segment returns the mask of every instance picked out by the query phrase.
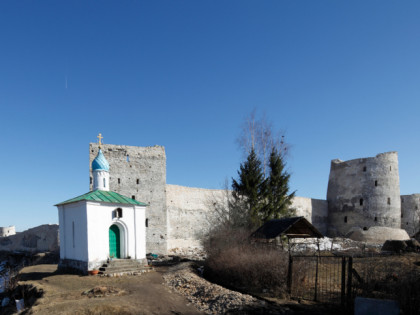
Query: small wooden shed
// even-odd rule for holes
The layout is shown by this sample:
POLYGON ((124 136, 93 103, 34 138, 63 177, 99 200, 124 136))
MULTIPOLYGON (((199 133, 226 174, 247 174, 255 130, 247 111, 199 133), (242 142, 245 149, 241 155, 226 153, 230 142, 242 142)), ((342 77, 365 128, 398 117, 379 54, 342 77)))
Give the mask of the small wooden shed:
POLYGON ((274 219, 270 220, 265 223, 253 233, 252 232, 251 237, 258 241, 268 242, 272 241, 278 237, 285 236, 289 239, 294 238, 322 238, 323 236, 313 225, 302 216, 298 217, 294 217, 278 219, 274 219))

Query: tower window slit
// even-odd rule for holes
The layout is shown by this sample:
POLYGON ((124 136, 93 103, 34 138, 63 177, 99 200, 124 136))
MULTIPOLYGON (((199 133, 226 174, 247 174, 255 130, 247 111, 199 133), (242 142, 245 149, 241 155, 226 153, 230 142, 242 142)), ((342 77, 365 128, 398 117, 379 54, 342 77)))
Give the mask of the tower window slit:
POLYGON ((122 183, 121 182, 120 178, 118 178, 118 184, 122 183))
POLYGON ((106 180, 107 179, 103 178, 103 185, 105 189, 106 187, 106 180))
POLYGON ((145 227, 148 227, 148 223, 149 219, 146 219, 145 222, 145 227))
POLYGON ((93 180, 91 176, 90 179, 90 184, 92 184, 93 180))
POLYGON ((132 199, 135 200, 135 195, 132 195, 132 199))
POLYGON ((359 201, 361 207, 362 205, 363 207, 363 201, 364 201, 362 197, 359 201))
POLYGON ((138 180, 137 178, 136 183, 139 184, 139 179, 138 180))
POLYGON ((344 219, 344 223, 347 223, 347 216, 345 216, 344 219))
POLYGON ((115 211, 116 217, 118 218, 122 218, 123 214, 122 210, 121 208, 117 208, 115 211))
POLYGON ((363 172, 366 172, 367 169, 365 165, 363 168, 363 172))
POLYGON ((374 221, 377 222, 377 217, 376 218, 375 216, 374 221))
POLYGON ((388 205, 392 204, 391 203, 391 199, 392 198, 388 197, 387 202, 388 205))
POLYGON ((379 181, 375 180, 375 186, 378 186, 378 182, 379 181))

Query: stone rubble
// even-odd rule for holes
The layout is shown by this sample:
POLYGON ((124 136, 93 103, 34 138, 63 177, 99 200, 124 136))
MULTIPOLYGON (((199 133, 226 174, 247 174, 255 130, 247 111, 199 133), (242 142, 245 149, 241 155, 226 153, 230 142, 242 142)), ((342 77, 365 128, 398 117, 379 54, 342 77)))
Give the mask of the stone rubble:
POLYGON ((205 251, 201 248, 197 247, 189 247, 187 248, 173 248, 168 251, 169 255, 179 256, 180 258, 184 258, 196 261, 201 261, 205 260, 207 256, 206 255, 205 251))
POLYGON ((234 291, 229 290, 221 286, 209 282, 202 278, 193 271, 190 263, 187 262, 171 267, 163 277, 167 285, 178 292, 183 295, 201 311, 205 312, 207 314, 223 314, 229 311, 236 310, 241 310, 245 307, 250 308, 248 307, 264 308, 266 303, 251 296, 234 291))

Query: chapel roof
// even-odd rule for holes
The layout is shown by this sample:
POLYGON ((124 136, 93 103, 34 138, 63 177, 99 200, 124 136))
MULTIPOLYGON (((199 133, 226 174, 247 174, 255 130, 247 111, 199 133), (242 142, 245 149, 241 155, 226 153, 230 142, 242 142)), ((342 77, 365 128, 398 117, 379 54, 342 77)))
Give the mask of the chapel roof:
POLYGON ((109 164, 104 155, 103 154, 101 149, 100 148, 96 157, 92 162, 92 170, 103 170, 108 172, 109 170, 109 164))
POLYGON ((109 203, 129 204, 134 205, 147 206, 147 204, 130 198, 111 191, 95 190, 74 198, 62 202, 55 205, 56 206, 67 204, 84 200, 89 201, 93 201, 109 203))

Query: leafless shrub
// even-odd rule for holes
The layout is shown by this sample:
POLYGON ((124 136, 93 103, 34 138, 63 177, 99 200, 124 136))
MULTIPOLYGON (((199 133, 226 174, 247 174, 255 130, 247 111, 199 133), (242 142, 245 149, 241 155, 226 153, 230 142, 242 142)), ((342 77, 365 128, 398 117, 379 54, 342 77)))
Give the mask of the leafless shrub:
POLYGON ((205 247, 208 257, 206 263, 206 276, 223 285, 255 292, 271 293, 277 295, 286 291, 288 261, 288 257, 287 253, 277 248, 262 246, 256 244, 252 244, 249 240, 250 231, 240 228, 233 229, 221 228, 216 228, 206 242, 205 247))
POLYGON ((397 300, 405 315, 406 314, 420 314, 420 299, 417 298, 420 294, 420 267, 417 265, 420 264, 420 255, 416 254, 398 255, 385 257, 363 258, 359 260, 355 260, 354 268, 361 275, 362 283, 356 284, 356 290, 355 294, 366 297, 397 300))

